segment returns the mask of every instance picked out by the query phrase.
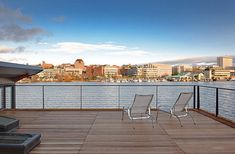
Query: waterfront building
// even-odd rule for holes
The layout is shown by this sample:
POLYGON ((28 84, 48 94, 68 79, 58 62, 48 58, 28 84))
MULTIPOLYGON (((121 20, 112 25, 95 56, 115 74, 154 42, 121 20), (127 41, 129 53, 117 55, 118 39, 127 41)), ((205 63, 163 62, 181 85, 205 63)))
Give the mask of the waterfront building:
POLYGON ((54 68, 50 69, 42 69, 44 70, 36 75, 39 77, 40 81, 44 81, 48 82, 55 81, 58 73, 58 70, 54 68))
POLYGON ((114 65, 113 66, 107 65, 102 66, 105 67, 103 69, 103 73, 105 77, 112 77, 120 75, 118 74, 119 70, 119 67, 114 65))
POLYGON ((171 65, 163 64, 147 64, 143 66, 143 72, 142 76, 148 78, 154 78, 159 77, 168 76, 172 74, 172 69, 171 65))
POLYGON ((146 64, 142 66, 133 66, 127 71, 127 75, 130 76, 140 77, 147 78, 155 78, 160 77, 167 76, 172 74, 172 69, 171 65, 161 64, 153 64, 149 63, 151 64, 146 64))
POLYGON ((64 71, 69 74, 72 75, 78 76, 83 74, 83 69, 77 68, 68 68, 70 67, 66 68, 65 67, 64 71))
POLYGON ((231 74, 229 73, 232 71, 228 70, 216 70, 216 69, 212 71, 212 75, 214 79, 219 80, 225 80, 229 79, 231 74))
POLYGON ((54 65, 52 64, 47 63, 44 61, 42 61, 41 67, 44 69, 53 69, 54 67, 54 65))
POLYGON ((212 76, 213 78, 212 73, 212 69, 208 68, 204 70, 204 74, 205 80, 209 81, 212 80, 212 76))
POLYGON ((172 66, 171 65, 163 64, 153 64, 154 66, 158 68, 158 73, 159 77, 162 77, 172 75, 172 66))
POLYGON ((85 71, 85 64, 83 60, 81 59, 77 59, 74 64, 74 68, 79 69, 83 71, 85 71))
POLYGON ((119 67, 114 65, 115 66, 105 65, 89 65, 91 66, 86 66, 86 72, 85 74, 86 78, 91 79, 93 79, 97 77, 111 77, 118 76, 119 74, 119 67))
POLYGON ((184 64, 180 65, 176 65, 172 67, 172 74, 176 75, 177 74, 185 72, 192 72, 192 66, 184 64))
POLYGON ((86 66, 86 70, 85 77, 88 79, 93 79, 95 77, 94 72, 94 68, 95 70, 96 65, 89 65, 91 66, 86 66))
POLYGON ((144 65, 144 66, 142 70, 144 71, 142 71, 143 73, 142 72, 143 77, 148 78, 154 78, 159 77, 159 68, 153 64, 148 64, 144 65))
POLYGON ((141 77, 143 73, 143 71, 142 66, 138 66, 137 65, 133 66, 129 69, 128 69, 126 73, 127 73, 127 76, 141 77))
POLYGON ((224 69, 228 69, 233 66, 233 57, 231 56, 224 56, 222 57, 217 57, 217 62, 218 66, 224 69))
POLYGON ((235 71, 233 70, 225 70, 221 68, 206 68, 204 71, 205 80, 210 80, 208 81, 213 80, 227 80, 231 78, 232 71, 233 72, 235 71))
POLYGON ((131 69, 131 65, 125 65, 121 66, 121 68, 119 70, 119 74, 121 74, 123 76, 128 76, 128 69, 129 71, 131 69))

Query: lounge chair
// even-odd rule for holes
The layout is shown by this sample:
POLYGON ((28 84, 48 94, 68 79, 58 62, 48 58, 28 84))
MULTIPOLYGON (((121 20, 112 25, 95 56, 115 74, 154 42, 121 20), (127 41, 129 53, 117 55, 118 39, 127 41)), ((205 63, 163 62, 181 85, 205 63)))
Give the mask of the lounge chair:
POLYGON ((17 133, 11 132, 13 131, 17 128, 19 127, 19 120, 13 118, 2 116, 0 116, 0 154, 27 154, 35 147, 39 144, 40 144, 40 140, 41 134, 33 134, 17 133))
POLYGON ((13 118, 2 116, 0 116, 0 132, 10 132, 15 129, 19 127, 19 120, 13 118))
POLYGON ((130 107, 129 106, 126 110, 123 106, 122 115, 122 121, 124 117, 124 112, 127 112, 129 118, 132 122, 133 129, 135 129, 133 125, 133 120, 140 119, 149 119, 149 117, 152 121, 152 125, 154 129, 153 119, 154 121, 153 115, 151 115, 150 111, 150 105, 152 101, 153 97, 153 95, 138 95, 136 94, 133 102, 130 107))
MULTIPOLYGON (((193 117, 192 116, 189 112, 188 109, 189 105, 189 101, 190 101, 193 95, 193 93, 189 92, 181 92, 179 96, 174 104, 170 110, 170 118, 172 117, 176 117, 180 123, 181 127, 183 127, 183 126, 180 119, 181 117, 185 117, 189 115, 192 119, 195 126, 196 124, 193 117)), ((157 116, 158 118, 158 114, 157 112, 157 116)), ((158 111, 160 110, 159 108, 158 111)))
POLYGON ((41 135, 40 134, 36 134, 14 133, 0 133, 0 153, 3 154, 27 154, 35 147, 39 144, 40 144, 40 139, 41 135))

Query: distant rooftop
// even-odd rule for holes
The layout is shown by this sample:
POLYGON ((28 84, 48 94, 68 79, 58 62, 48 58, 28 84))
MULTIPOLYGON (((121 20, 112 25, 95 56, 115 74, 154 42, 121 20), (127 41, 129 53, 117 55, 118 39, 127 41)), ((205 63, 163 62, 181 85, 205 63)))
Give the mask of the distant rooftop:
POLYGON ((7 79, 7 80, 15 82, 22 79, 26 77, 29 77, 38 73, 42 71, 43 69, 41 67, 35 66, 27 65, 12 63, 4 62, 0 61, 0 79, 7 79))

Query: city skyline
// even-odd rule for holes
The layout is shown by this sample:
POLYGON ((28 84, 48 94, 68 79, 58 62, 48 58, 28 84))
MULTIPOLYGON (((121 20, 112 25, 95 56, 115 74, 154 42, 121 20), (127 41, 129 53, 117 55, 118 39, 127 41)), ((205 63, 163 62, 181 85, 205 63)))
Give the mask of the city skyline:
POLYGON ((156 62, 178 61, 182 60, 204 58, 214 57, 228 55, 234 55, 235 47, 235 20, 235 9, 234 11, 235 2, 231 0, 222 1, 222 0, 207 1, 195 0, 189 1, 183 0, 175 1, 169 0, 165 1, 155 0, 143 1, 145 0, 125 0, 114 1, 102 0, 98 1, 86 0, 54 1, 50 0, 46 1, 16 0, 9 1, 5 0, 0 0, 0 61, 35 64, 45 61, 52 64, 73 63, 74 59, 79 58, 83 59, 88 65, 93 64, 113 64, 117 65, 128 64, 136 64, 156 62))

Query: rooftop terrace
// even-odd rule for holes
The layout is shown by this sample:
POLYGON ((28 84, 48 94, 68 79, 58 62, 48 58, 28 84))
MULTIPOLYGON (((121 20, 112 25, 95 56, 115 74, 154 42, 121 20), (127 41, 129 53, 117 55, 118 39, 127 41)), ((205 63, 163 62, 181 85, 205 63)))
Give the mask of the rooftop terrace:
POLYGON ((173 118, 169 119, 169 115, 164 112, 160 112, 158 122, 153 129, 150 121, 140 120, 135 122, 135 129, 132 128, 132 124, 127 117, 122 121, 120 111, 102 110, 87 111, 73 110, 62 110, 64 111, 52 110, 32 111, 18 110, 14 111, 5 110, 0 112, 0 115, 15 117, 20 120, 20 127, 16 132, 33 133, 42 133, 41 144, 34 149, 30 154, 48 154, 52 153, 61 154, 103 154, 107 153, 120 154, 127 154, 137 153, 141 154, 172 153, 192 153, 196 154, 211 153, 215 154, 228 153, 234 153, 235 149, 235 129, 220 123, 197 112, 192 112, 197 125, 194 125, 190 118, 182 118, 183 127, 180 126, 177 120, 173 118))

